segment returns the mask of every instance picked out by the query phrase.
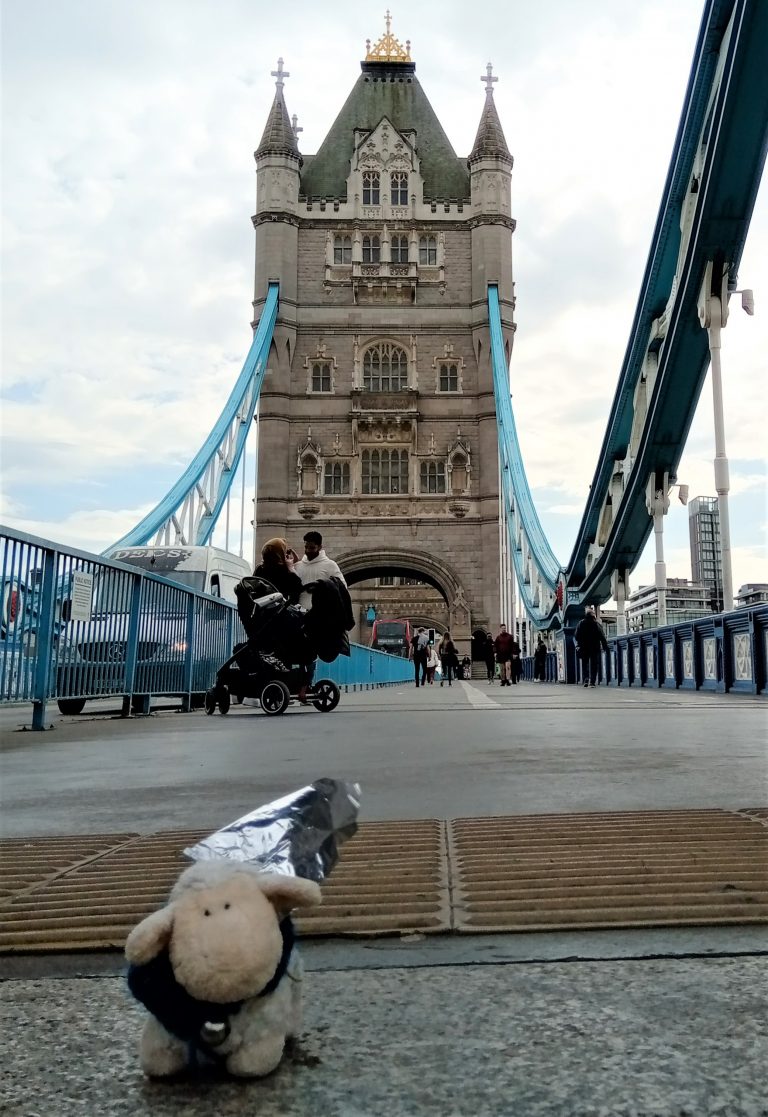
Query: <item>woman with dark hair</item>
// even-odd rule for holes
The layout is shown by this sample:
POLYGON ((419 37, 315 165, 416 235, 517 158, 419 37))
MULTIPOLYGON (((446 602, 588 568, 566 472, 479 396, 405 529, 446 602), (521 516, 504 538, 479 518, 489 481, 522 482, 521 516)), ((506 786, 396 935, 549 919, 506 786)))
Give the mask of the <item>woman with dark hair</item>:
POLYGON ((458 658, 456 648, 451 636, 450 631, 446 630, 438 647, 438 651, 441 661, 442 670, 441 687, 447 679, 448 686, 452 686, 452 676, 456 671, 458 667, 458 658))
POLYGON ((291 603, 295 603, 298 599, 302 589, 302 583, 300 577, 293 571, 293 566, 298 557, 283 538, 272 538, 266 542, 262 548, 262 561, 254 571, 254 577, 259 577, 268 581, 291 603))

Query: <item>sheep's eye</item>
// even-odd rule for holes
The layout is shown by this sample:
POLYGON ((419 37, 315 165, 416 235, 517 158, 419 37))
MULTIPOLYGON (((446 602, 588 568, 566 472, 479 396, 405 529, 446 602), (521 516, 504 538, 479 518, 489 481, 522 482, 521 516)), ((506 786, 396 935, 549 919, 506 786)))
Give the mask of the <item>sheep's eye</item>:
POLYGON ((225 902, 224 908, 225 910, 229 910, 230 908, 230 904, 228 901, 226 904, 225 902))
POLYGON ((210 911, 207 909, 205 909, 204 914, 206 916, 210 916, 210 911))

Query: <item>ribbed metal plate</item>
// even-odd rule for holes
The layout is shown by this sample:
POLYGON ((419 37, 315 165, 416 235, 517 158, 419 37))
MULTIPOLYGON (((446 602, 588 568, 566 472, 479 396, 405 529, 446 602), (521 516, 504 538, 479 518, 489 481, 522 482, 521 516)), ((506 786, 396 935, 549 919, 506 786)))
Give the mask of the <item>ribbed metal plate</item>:
POLYGON ((92 860, 138 836, 134 834, 97 834, 99 835, 9 839, 0 842, 0 903, 9 897, 18 895, 92 860))
MULTIPOLYGON (((466 932, 768 922, 768 809, 733 812, 715 810, 605 813, 465 819, 448 823, 432 820, 365 824, 343 848, 340 862, 323 888, 324 904, 302 915, 298 928, 307 935, 466 932)), ((204 836, 203 831, 175 831, 146 836, 123 834, 13 840, 0 843, 0 953, 121 948, 128 932, 142 917, 163 904, 185 861, 180 850, 204 836)))
POLYGON ((381 934, 417 931, 433 933, 450 929, 449 884, 444 823, 436 820, 368 823, 362 825, 354 839, 343 847, 338 865, 323 886, 323 904, 303 914, 298 922, 299 930, 306 934, 381 934))
POLYGON ((451 859, 455 930, 469 932, 768 922, 768 830, 761 820, 768 812, 735 812, 704 810, 605 813, 454 820, 449 826, 449 855, 451 859))
MULTIPOLYGON (((126 836, 128 840, 104 849, 102 853, 36 884, 11 898, 0 910, 0 952, 121 948, 130 929, 145 915, 163 904, 173 882, 187 862, 180 853, 185 846, 205 836, 203 831, 176 831, 148 836, 126 836)), ((0 852, 3 862, 12 855, 2 842, 0 852)), ((47 841, 54 844, 58 839, 38 839, 42 849, 47 841)))
MULTIPOLYGON (((149 836, 109 835, 71 839, 45 838, 0 843, 0 861, 8 868, 9 880, 5 897, 0 900, 0 953, 122 948, 128 932, 140 919, 163 904, 173 883, 187 862, 180 850, 207 835, 202 831, 173 831, 149 836), (23 847, 35 850, 12 867, 23 847)), ((448 880, 444 823, 427 820, 414 822, 362 824, 355 838, 343 847, 339 863, 323 888, 323 905, 303 916, 298 929, 308 934, 380 934, 449 929, 448 880)))

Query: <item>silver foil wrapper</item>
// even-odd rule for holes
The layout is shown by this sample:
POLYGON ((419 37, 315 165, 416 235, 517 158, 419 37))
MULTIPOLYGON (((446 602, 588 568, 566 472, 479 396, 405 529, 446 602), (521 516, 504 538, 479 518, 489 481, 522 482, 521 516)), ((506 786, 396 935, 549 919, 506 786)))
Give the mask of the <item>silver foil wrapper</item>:
POLYGON ((329 874, 338 859, 340 845, 356 833, 360 799, 359 784, 328 778, 323 778, 244 816, 182 852, 192 860, 225 859, 252 863, 265 871, 306 878, 319 883, 329 874))

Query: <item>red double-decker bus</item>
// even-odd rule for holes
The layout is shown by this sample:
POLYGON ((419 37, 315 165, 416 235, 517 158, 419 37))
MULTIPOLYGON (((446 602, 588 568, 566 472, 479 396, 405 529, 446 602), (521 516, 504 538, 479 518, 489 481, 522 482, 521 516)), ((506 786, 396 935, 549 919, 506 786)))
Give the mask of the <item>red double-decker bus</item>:
POLYGON ((371 636, 370 647, 407 658, 409 654, 411 635, 411 627, 408 619, 378 619, 374 621, 371 636))

